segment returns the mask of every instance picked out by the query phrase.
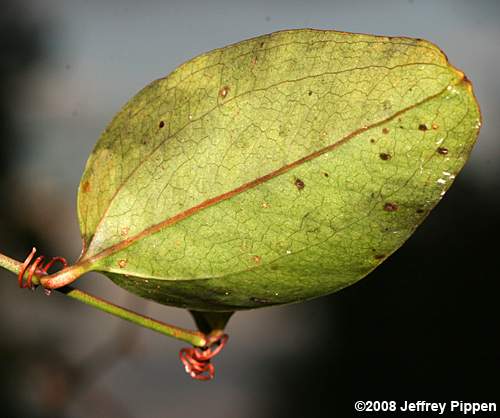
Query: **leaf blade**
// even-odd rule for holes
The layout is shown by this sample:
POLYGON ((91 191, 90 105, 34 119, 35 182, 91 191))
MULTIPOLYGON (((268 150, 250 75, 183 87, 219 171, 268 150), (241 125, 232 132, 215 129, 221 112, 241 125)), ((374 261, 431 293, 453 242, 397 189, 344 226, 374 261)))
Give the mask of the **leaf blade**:
MULTIPOLYGON (((344 196, 339 200, 326 202, 324 206, 337 211, 336 216, 344 216, 348 209, 338 203, 343 199, 361 194, 363 198, 357 203, 370 206, 375 199, 361 193, 364 183, 357 184, 349 184, 349 170, 342 172, 340 178, 333 174, 334 168, 328 166, 327 170, 317 166, 318 160, 328 157, 329 146, 333 150, 342 132, 349 132, 343 138, 351 138, 349 134, 356 133, 353 137, 363 145, 358 151, 358 156, 349 155, 345 161, 352 162, 369 151, 372 159, 373 150, 358 138, 370 133, 366 126, 373 125, 383 130, 388 128, 391 135, 379 131, 380 141, 391 138, 392 132, 396 132, 397 118, 411 112, 415 108, 442 96, 438 104, 442 106, 441 102, 452 102, 444 97, 464 98, 472 101, 468 103, 472 110, 470 119, 476 123, 478 117, 478 111, 467 83, 463 81, 463 74, 448 66, 445 56, 434 47, 423 41, 391 40, 366 36, 310 31, 292 31, 280 34, 278 42, 275 38, 270 58, 275 64, 271 69, 282 68, 281 75, 294 76, 290 72, 296 71, 297 75, 293 82, 274 79, 268 75, 263 82, 272 84, 271 88, 255 89, 255 80, 248 76, 249 68, 256 65, 252 59, 256 57, 260 63, 264 55, 259 55, 262 42, 272 43, 274 35, 256 39, 224 49, 228 54, 228 59, 235 67, 233 74, 238 74, 244 80, 242 88, 234 79, 221 77, 211 86, 210 93, 204 100, 212 106, 215 99, 217 105, 213 111, 202 113, 206 119, 198 119, 196 111, 188 123, 181 124, 176 134, 167 138, 171 141, 153 140, 162 158, 158 158, 157 165, 167 161, 172 164, 172 173, 163 174, 155 179, 155 166, 154 151, 146 161, 143 157, 131 176, 127 177, 126 186, 113 195, 118 198, 106 209, 103 223, 82 221, 83 236, 93 240, 88 245, 86 257, 95 263, 96 269, 110 273, 121 286, 128 286, 134 280, 124 279, 125 275, 154 279, 155 286, 160 286, 160 290, 151 288, 140 282, 134 284, 137 293, 172 303, 197 308, 189 303, 189 298, 193 299, 194 289, 182 290, 182 286, 177 283, 179 299, 172 302, 176 290, 164 280, 189 282, 196 278, 203 279, 206 302, 201 302, 205 308, 215 305, 245 308, 277 303, 285 303, 315 296, 335 290, 362 277, 379 263, 381 259, 366 261, 365 255, 355 254, 353 264, 344 264, 336 270, 326 266, 311 270, 311 265, 324 257, 326 253, 316 254, 316 261, 312 260, 312 246, 329 228, 333 231, 342 229, 342 224, 331 226, 332 218, 323 214, 319 216, 317 212, 321 206, 318 202, 325 201, 324 192, 332 192, 324 181, 337 181, 336 193, 344 196), (299 58, 303 60, 308 47, 313 51, 315 66, 319 57, 325 55, 325 50, 318 51, 310 46, 317 42, 340 50, 334 56, 343 68, 321 73, 314 65, 315 72, 305 77, 303 67, 294 68, 286 64, 293 56, 296 63, 299 58), (282 248, 277 237, 281 237, 288 230, 290 236, 301 237, 298 241, 310 251, 309 256, 298 257, 298 264, 290 261, 291 257, 285 257, 286 262, 273 271, 269 270, 264 275, 261 271, 279 265, 278 259, 283 258, 287 251, 295 252, 294 248, 282 248), (192 209, 210 200, 231 192, 248 183, 248 177, 256 179, 268 176, 271 168, 280 175, 271 176, 264 181, 232 195, 226 201, 219 200, 203 207, 205 214, 194 211, 174 225, 164 221, 173 218, 178 214, 192 209), (198 165, 208 155, 210 150, 224 156, 227 162, 235 163, 233 172, 220 170, 221 165, 220 160, 211 161, 212 167, 218 167, 215 171, 209 164, 201 165, 198 176, 193 171, 197 164, 188 164, 193 155, 199 155, 198 165), (270 215, 272 209, 266 211, 265 205, 276 207, 271 196, 278 197, 284 201, 291 202, 301 199, 302 203, 291 224, 287 219, 287 208, 281 208, 280 214, 270 215), (267 112, 272 115, 272 108, 262 107, 262 103, 268 103, 270 90, 273 97, 285 96, 280 114, 281 119, 271 119, 261 116, 267 112), (309 270, 310 275, 326 275, 326 284, 319 286, 317 282, 300 284, 300 277, 309 270), (338 60, 339 54, 347 53, 357 57, 358 63, 356 68, 346 70, 350 63, 345 60, 338 60), (318 183, 316 177, 312 178, 308 171, 304 173, 299 170, 313 165, 323 177, 323 183, 318 183), (159 204, 159 192, 166 184, 179 194, 171 193, 159 204), (260 122, 259 129, 253 129, 247 139, 254 138, 260 132, 260 143, 257 138, 253 143, 244 142, 246 132, 260 122), (290 37, 295 39, 299 35, 300 55, 297 49, 290 51, 290 37), (156 248, 159 254, 148 256, 146 262, 137 255, 145 254, 156 248), (235 114, 245 116, 248 120, 246 124, 239 119, 237 124, 233 119, 235 114), (206 147, 214 138, 202 136, 207 132, 217 137, 212 147, 206 147), (241 272, 259 270, 264 282, 250 273, 241 272), (360 65, 358 61, 367 57, 372 61, 371 65, 360 65), (182 187, 187 187, 187 191, 198 189, 202 193, 180 193, 182 187), (97 232, 88 234, 88 225, 93 223, 97 232), (347 268, 351 272, 348 280, 342 274, 342 270, 347 268), (218 123, 233 135, 228 135, 222 130, 216 130, 218 123), (297 161, 302 161, 290 169, 278 171, 297 161), (245 216, 251 226, 246 229, 242 227, 245 216), (156 188, 149 190, 143 184, 151 184, 151 178, 156 188), (164 297, 162 287, 168 287, 169 298, 164 297), (329 109, 325 118, 324 112, 317 111, 322 106, 329 109), (276 190, 272 191, 270 184, 279 180, 276 190), (199 239, 192 240, 192 231, 197 231, 199 239), (238 292, 234 290, 243 283, 249 283, 238 292), (314 195, 308 194, 317 185, 318 192, 314 195), (453 95, 447 86, 452 86, 458 93, 453 95), (273 231, 270 238, 266 238, 264 231, 273 231), (364 99, 359 99, 359 92, 366 92, 364 99), (224 236, 231 235, 231 231, 235 231, 234 236, 225 240, 224 236), (357 56, 353 44, 357 45, 360 49, 357 56), (312 115, 319 115, 320 120, 310 119, 312 115), (297 180, 302 181, 302 188, 297 188, 297 180), (276 225, 284 225, 284 230, 276 229, 276 225), (398 59, 397 63, 391 66, 391 59, 398 59), (328 102, 333 96, 337 98, 337 102, 328 102), (327 36, 334 37, 335 41, 325 40, 327 36), (188 180, 176 185, 179 178, 188 180), (411 58, 413 62, 401 61, 401 56, 407 60, 411 58), (315 100, 316 107, 310 104, 309 99, 315 100), (304 227, 310 232, 300 235, 304 227), (314 155, 314 159, 308 159, 303 156, 314 155), (215 182, 225 179, 219 187, 215 182), (348 89, 340 89, 343 84, 348 85, 348 89), (238 147, 238 142, 243 139, 243 146, 238 147), (255 141, 261 146, 255 151, 255 141), (311 133, 317 133, 316 137, 311 140, 311 133), (174 216, 165 215, 170 209, 174 216), (267 217, 272 220, 266 223, 263 217, 267 217), (347 103, 351 107, 343 113, 347 103), (246 62, 237 61, 245 56, 246 62), (337 276, 336 280, 330 279, 333 274, 337 276), (209 277, 213 278, 208 286, 207 282, 209 277), (321 87, 328 81, 328 88, 321 87), (131 206, 131 202, 136 202, 137 207, 131 206), (240 156, 246 152, 246 160, 240 156), (277 247, 282 257, 277 256, 277 247), (146 290, 137 290, 145 285, 146 290), (206 183, 210 179, 216 179, 211 183, 206 183), (327 179, 323 173, 330 173, 327 179), (303 177, 307 179, 304 188, 303 177), (403 43, 404 54, 400 51, 403 43), (310 108, 301 104, 309 103, 310 108), (311 85, 311 80, 319 81, 311 85), (184 139, 181 135, 188 131, 184 139), (149 229, 151 234, 143 233, 149 229), (378 120, 382 115, 387 118, 378 120), (171 138, 178 139, 176 144, 171 138), (277 64, 279 56, 283 58, 277 64), (380 96, 389 87, 388 92, 380 96), (257 105, 257 111, 251 111, 257 105), (388 126, 382 129, 382 123, 388 126), (267 139, 268 131, 272 135, 267 139), (143 216, 150 212, 152 216, 143 216), (229 279, 234 276, 234 283, 229 279), (259 223, 265 224, 264 229, 259 223), (322 153, 317 150, 327 150, 322 153), (193 183, 196 187, 190 189, 193 183), (255 207, 256 201, 260 207, 255 207), (124 238, 123 230, 127 232, 124 238), (312 35, 314 42, 309 39, 312 35), (244 201, 248 196, 253 197, 244 201), (240 75, 247 74, 247 78, 240 75), (288 104, 295 103, 295 107, 288 104), (127 241, 136 239, 132 243, 127 241), (308 293, 309 288, 314 291, 308 293), (374 56, 377 61, 373 63, 374 56), (239 202, 240 197, 244 203, 239 202), (427 59, 427 64, 422 63, 427 59), (243 163, 249 160, 249 164, 243 163)), ((382 179, 387 180, 383 170, 390 172, 394 178, 394 167, 402 166, 401 160, 392 155, 390 161, 383 160, 380 155, 390 155, 386 149, 377 149, 376 157, 380 160, 375 164, 370 158, 368 166, 379 173, 382 179), (384 169, 376 168, 380 163, 385 164, 384 169)), ((428 118, 425 132, 419 130, 422 120, 416 122, 404 132, 410 132, 402 145, 407 147, 422 135, 430 136, 439 134, 430 128, 433 122, 428 118)), ((164 92, 162 80, 147 87, 146 93, 140 93, 138 103, 132 101, 121 114, 130 116, 130 108, 140 108, 145 95, 162 97, 159 92, 164 92)), ((389 248, 388 254, 400 246, 418 223, 418 219, 411 217, 410 227, 401 238, 389 248)), ((89 163, 81 184, 85 185, 91 177, 86 173, 93 170, 99 172, 100 165, 95 163, 101 156, 95 156, 89 163)), ((116 140, 117 136, 106 137, 106 132, 99 143, 104 146, 96 151, 123 144, 116 140)), ((206 76, 202 71, 193 72, 186 63, 173 77, 182 78, 182 70, 188 68, 186 78, 189 79, 194 74, 206 76)), ((194 60, 195 63, 210 61, 223 50, 219 50, 194 60)), ((82 191, 84 186, 80 186, 79 202, 94 202, 82 191)), ((478 129, 468 129, 468 143, 472 144, 478 129)), ((122 135, 123 122, 119 115, 114 122, 122 135)), ((142 130, 134 133, 131 143, 137 144, 137 139, 142 134, 142 130)), ((393 137, 385 148, 396 147, 397 143, 393 137)), ((156 117, 156 123, 150 121, 146 130, 160 125, 156 117)), ((189 119, 189 115, 180 110, 179 119, 189 119)), ((457 169, 464 163, 463 158, 454 156, 458 164, 457 169)), ((328 251, 339 257, 340 252, 329 247, 328 251)), ((378 193, 387 196, 387 190, 381 190, 379 185, 378 193)), ((285 246, 291 246, 295 241, 289 238, 285 246)), ((123 162, 125 154, 121 153, 117 159, 123 162)), ((203 102, 196 93, 193 100, 203 102)), ((358 168, 352 172, 358 175, 362 170, 358 168)), ((163 82, 171 85, 170 76, 163 82)), ((432 195, 431 201, 437 201, 438 197, 432 195)), ((438 120, 442 124, 441 132, 446 121, 438 120)), ((380 225, 388 220, 378 220, 380 225)), ((175 123, 171 123, 171 128, 175 130, 175 123)), ((417 152, 423 152, 416 144, 417 152)), ((399 185, 401 179, 392 182, 399 185)), ((201 90, 205 90, 206 85, 202 84, 201 90)), ((350 142, 346 141, 347 146, 352 147, 350 142)), ((349 251, 357 249, 350 246, 349 251)), ((426 146, 426 153, 431 149, 426 146)), ((459 107, 464 109, 463 102, 459 107)), ((329 60, 327 65, 333 66, 329 60)), ((389 211, 382 209, 384 214, 389 211)))

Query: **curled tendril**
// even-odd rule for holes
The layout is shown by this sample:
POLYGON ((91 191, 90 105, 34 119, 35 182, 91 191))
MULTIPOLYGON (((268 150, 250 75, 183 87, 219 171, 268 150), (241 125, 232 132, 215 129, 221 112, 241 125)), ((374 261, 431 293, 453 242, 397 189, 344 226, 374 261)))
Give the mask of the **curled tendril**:
POLYGON ((209 361, 218 354, 219 354, 224 347, 229 337, 225 334, 224 334, 211 342, 209 346, 202 348, 194 347, 181 349, 179 354, 181 362, 184 364, 185 370, 193 379, 200 380, 210 380, 214 378, 215 374, 215 369, 213 364, 209 361))
POLYGON ((34 261, 32 261, 34 257, 37 250, 34 247, 31 252, 26 259, 22 265, 19 272, 18 277, 18 283, 21 288, 28 288, 33 289, 34 287, 32 281, 34 274, 41 275, 47 275, 49 270, 54 264, 58 262, 62 264, 63 268, 67 267, 68 264, 65 258, 61 257, 54 257, 44 266, 42 265, 45 259, 45 256, 41 256, 37 257, 34 261), (27 277, 25 282, 24 277, 27 271, 27 277))

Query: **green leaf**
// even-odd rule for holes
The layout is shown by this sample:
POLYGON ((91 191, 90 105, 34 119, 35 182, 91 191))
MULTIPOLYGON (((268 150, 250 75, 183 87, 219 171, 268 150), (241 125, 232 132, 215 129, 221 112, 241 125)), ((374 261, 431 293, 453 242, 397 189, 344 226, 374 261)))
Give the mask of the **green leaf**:
POLYGON ((137 294, 165 304, 210 311, 227 311, 295 302, 334 292, 359 280, 399 248, 443 196, 466 161, 480 128, 480 113, 467 77, 449 64, 444 54, 434 44, 418 39, 384 37, 315 30, 290 30, 263 36, 211 51, 183 64, 171 74, 146 86, 118 113, 102 135, 90 157, 79 188, 78 209, 85 251, 77 264, 104 273, 117 284, 137 294))

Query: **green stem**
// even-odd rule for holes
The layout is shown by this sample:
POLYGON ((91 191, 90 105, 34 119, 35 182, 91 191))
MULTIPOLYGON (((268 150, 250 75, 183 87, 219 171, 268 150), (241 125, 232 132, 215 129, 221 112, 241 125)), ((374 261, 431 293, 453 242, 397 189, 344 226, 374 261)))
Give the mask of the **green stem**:
POLYGON ((184 341, 198 347, 203 347, 207 343, 205 337, 202 333, 173 326, 121 307, 77 289, 67 286, 57 290, 72 298, 98 309, 128 321, 176 339, 184 341))
MULTIPOLYGON (((207 339, 201 332, 193 331, 177 327, 148 317, 121 307, 77 289, 68 286, 57 289, 57 291, 88 305, 105 312, 141 326, 188 343, 194 346, 203 347, 207 345, 207 339)), ((23 264, 0 253, 0 266, 18 275, 23 264)), ((34 278, 33 283, 39 283, 41 276, 34 278)))
POLYGON ((23 264, 11 258, 0 253, 0 267, 4 267, 3 268, 16 274, 19 274, 19 271, 22 265, 23 264))

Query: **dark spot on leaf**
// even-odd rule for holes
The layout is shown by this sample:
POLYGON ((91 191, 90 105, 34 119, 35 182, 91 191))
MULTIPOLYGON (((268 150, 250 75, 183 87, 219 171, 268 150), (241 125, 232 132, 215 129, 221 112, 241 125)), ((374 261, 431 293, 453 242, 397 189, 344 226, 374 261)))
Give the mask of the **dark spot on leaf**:
POLYGON ((256 303, 260 304, 265 305, 273 304, 273 301, 266 299, 254 297, 250 297, 250 301, 256 303))
POLYGON ((425 212, 425 210, 421 208, 420 208, 416 210, 416 213, 421 214, 425 212))
POLYGON ((303 181, 302 180, 297 178, 295 181, 295 186, 296 186, 298 190, 300 190, 304 189, 305 185, 303 181))
POLYGON ((383 128, 382 130, 383 134, 388 134, 389 133, 389 129, 387 128, 383 128))
POLYGON ((444 147, 439 147, 438 149, 437 147, 437 152, 442 155, 447 155, 448 153, 448 149, 444 147))
POLYGON ((323 173, 324 177, 327 177, 328 179, 329 175, 327 172, 325 172, 323 173))
POLYGON ((261 42, 260 45, 261 49, 264 45, 264 42, 261 42))
POLYGON ((85 181, 82 186, 82 189, 84 193, 86 193, 90 192, 91 188, 91 186, 89 182, 90 181, 85 181))
POLYGON ((159 127, 160 129, 164 127, 165 125, 164 121, 160 121, 159 123, 159 127))
POLYGON ((375 259, 380 260, 386 257, 385 256, 384 254, 378 254, 374 256, 375 259))
POLYGON ((386 161, 391 159, 391 155, 387 153, 380 153, 379 156, 382 160, 386 161))
POLYGON ((375 139, 371 138, 370 141, 373 145, 376 141, 375 139))
POLYGON ((384 210, 389 212, 393 212, 398 210, 398 206, 394 203, 388 202, 386 203, 385 203, 383 208, 384 210))
POLYGON ((427 131, 428 129, 426 125, 424 124, 420 124, 418 127, 419 130, 422 131, 427 131))
POLYGON ((310 96, 314 93, 310 90, 308 92, 309 97, 310 96))
POLYGON ((230 88, 227 86, 225 86, 220 89, 219 94, 221 98, 226 98, 229 92, 230 88))
POLYGON ((261 256, 256 255, 252 257, 252 259, 256 264, 260 264, 262 259, 261 256))

